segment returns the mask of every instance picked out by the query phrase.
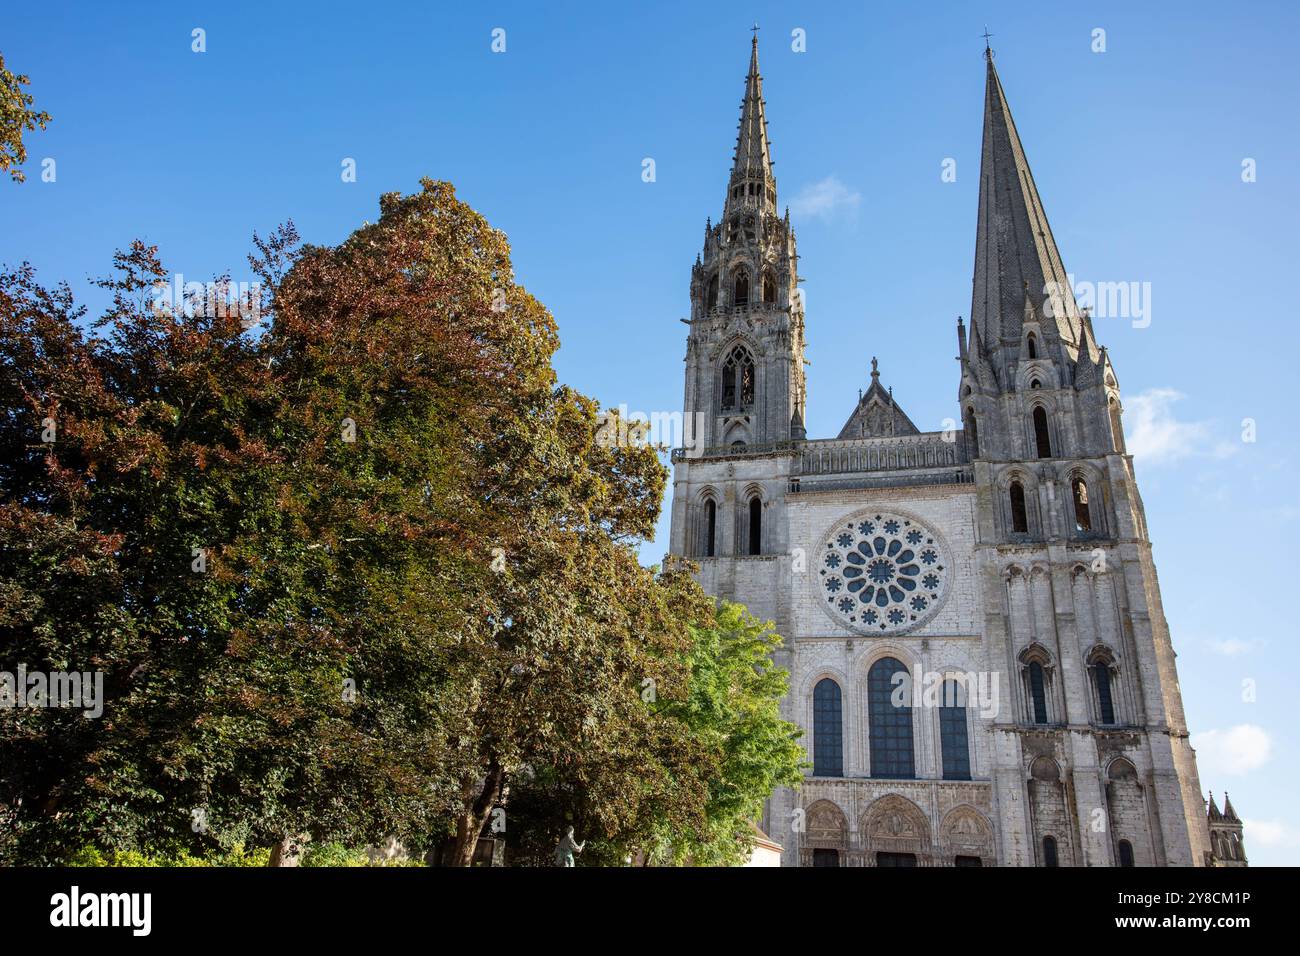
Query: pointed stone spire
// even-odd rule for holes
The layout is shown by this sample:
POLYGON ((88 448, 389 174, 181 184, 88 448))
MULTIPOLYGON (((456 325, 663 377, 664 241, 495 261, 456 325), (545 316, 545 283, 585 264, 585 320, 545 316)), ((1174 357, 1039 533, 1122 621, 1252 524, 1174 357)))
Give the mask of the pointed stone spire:
MULTIPOLYGON (((1032 308, 1061 340, 1072 359, 1078 344, 1078 313, 1069 282, 994 64, 992 50, 986 50, 986 84, 971 327, 991 351, 1017 348, 1023 315, 1032 308)), ((996 360, 993 367, 1003 367, 1006 363, 996 360)))
POLYGON ((1221 820, 1222 816, 1216 803, 1212 791, 1211 791, 1208 805, 1207 816, 1210 821, 1216 821, 1221 820))
POLYGON ((762 78, 759 72, 757 38, 756 32, 751 44, 751 55, 744 96, 741 106, 741 115, 726 204, 728 209, 739 204, 755 206, 761 210, 774 212, 776 208, 776 183, 772 168, 762 88, 762 78))
POLYGON ((1231 803, 1228 793, 1225 790, 1225 801, 1223 813, 1223 818, 1228 821, 1235 822, 1239 822, 1236 812, 1231 803))

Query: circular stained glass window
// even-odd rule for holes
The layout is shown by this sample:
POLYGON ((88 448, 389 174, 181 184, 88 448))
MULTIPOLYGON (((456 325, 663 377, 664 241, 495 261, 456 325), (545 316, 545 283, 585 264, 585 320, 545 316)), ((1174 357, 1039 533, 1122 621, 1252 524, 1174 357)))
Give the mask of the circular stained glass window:
POLYGON ((895 634, 913 629, 932 617, 943 602, 952 573, 950 555, 938 534, 914 518, 887 511, 867 511, 844 518, 827 530, 820 547, 814 585, 819 600, 833 618, 852 630, 865 634, 895 634))

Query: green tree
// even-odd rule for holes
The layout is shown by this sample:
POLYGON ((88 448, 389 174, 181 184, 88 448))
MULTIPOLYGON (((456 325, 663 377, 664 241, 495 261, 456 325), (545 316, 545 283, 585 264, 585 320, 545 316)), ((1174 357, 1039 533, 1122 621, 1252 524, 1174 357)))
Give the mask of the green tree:
POLYGON ((760 818, 764 801, 778 785, 795 786, 801 781, 804 755, 798 741, 801 730, 779 716, 780 701, 787 691, 787 673, 772 663, 781 639, 739 605, 723 601, 714 618, 692 625, 684 660, 690 670, 686 687, 655 695, 649 707, 654 716, 651 735, 630 742, 620 734, 610 735, 610 749, 577 769, 543 768, 509 795, 518 838, 511 840, 520 861, 544 864, 564 824, 573 823, 588 841, 582 860, 588 864, 619 865, 630 859, 659 864, 734 865, 749 858, 753 823, 760 818), (622 796, 630 788, 639 798, 629 804, 622 796))
POLYGON ((0 55, 0 172, 8 172, 14 181, 21 182, 25 180, 25 175, 19 167, 26 161, 27 154, 23 139, 23 132, 38 129, 45 129, 50 120, 48 112, 31 110, 34 97, 22 88, 30 83, 29 76, 11 73, 5 66, 3 55, 0 55))
MULTIPOLYGON (((451 861, 467 865, 493 806, 508 793, 562 795, 550 803, 598 834, 591 859, 610 859, 632 847, 708 861, 735 858, 742 827, 786 768, 791 741, 773 721, 780 682, 765 656, 772 643, 738 625, 716 631, 713 605, 683 565, 647 570, 635 558, 659 514, 667 472, 653 449, 600 441, 595 402, 557 384, 550 360, 559 344, 553 317, 514 280, 506 239, 443 184, 426 180, 418 194, 382 196, 379 217, 336 247, 299 247, 291 225, 256 243, 260 296, 232 301, 228 282, 197 298, 159 307, 157 289, 169 276, 155 250, 138 243, 116 257, 109 308, 89 329, 67 286, 44 289, 26 266, 0 273, 0 560, 0 668, 104 671, 107 701, 99 721, 61 710, 0 711, 0 857, 10 863, 67 860, 89 848, 170 858, 271 846, 282 863, 310 840, 360 846, 394 835, 412 849, 451 837, 451 861)), ((545 844, 560 835, 538 817, 535 838, 545 844)))

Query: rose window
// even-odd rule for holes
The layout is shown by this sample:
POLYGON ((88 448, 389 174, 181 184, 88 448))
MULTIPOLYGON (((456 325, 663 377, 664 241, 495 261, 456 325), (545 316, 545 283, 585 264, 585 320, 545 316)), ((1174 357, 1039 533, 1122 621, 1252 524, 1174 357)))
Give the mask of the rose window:
POLYGON ((873 512, 846 518, 827 531, 821 550, 822 554, 816 588, 830 615, 851 630, 869 634, 887 634, 905 632, 934 616, 943 601, 951 574, 950 560, 940 537, 917 520, 888 512, 873 512))

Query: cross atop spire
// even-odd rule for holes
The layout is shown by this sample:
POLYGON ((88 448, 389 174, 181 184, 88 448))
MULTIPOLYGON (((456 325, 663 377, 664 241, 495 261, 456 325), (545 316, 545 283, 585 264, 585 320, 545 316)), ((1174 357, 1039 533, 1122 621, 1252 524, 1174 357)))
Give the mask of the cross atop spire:
POLYGON ((992 52, 988 41, 993 35, 988 31, 987 24, 983 36, 986 42, 986 54, 992 52))

